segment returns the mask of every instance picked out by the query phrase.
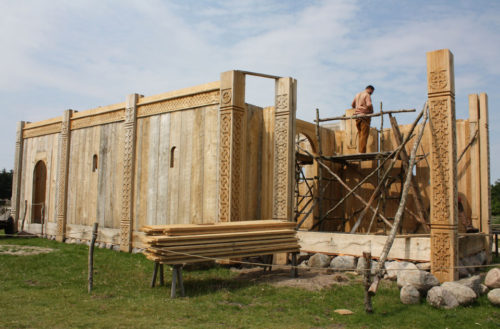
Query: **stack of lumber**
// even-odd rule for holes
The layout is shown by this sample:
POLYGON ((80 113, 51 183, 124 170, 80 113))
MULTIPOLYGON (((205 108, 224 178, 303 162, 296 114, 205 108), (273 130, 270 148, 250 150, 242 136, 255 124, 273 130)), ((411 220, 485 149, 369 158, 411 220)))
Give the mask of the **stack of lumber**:
POLYGON ((145 253, 148 259, 163 264, 178 264, 202 262, 215 258, 236 258, 287 252, 299 252, 299 246, 295 229, 296 223, 276 220, 259 220, 255 221, 247 221, 209 224, 185 224, 145 226, 140 229, 147 235, 144 241, 147 246, 145 253), (207 258, 196 257, 202 256, 207 258))

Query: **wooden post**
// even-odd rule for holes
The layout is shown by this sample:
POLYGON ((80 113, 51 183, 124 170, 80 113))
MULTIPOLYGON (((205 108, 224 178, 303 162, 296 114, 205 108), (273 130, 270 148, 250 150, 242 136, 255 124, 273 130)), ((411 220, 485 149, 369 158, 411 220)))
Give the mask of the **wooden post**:
POLYGON ((273 218, 292 221, 293 219, 293 200, 295 176, 295 125, 296 103, 296 92, 297 84, 296 80, 289 77, 277 79, 275 85, 275 114, 274 137, 274 157, 273 180, 273 218))
POLYGON ((373 312, 372 303, 371 299, 372 295, 369 291, 369 289, 371 285, 371 252, 363 252, 363 257, 365 260, 365 265, 363 274, 364 276, 364 280, 365 296, 364 300, 365 312, 367 313, 371 313, 373 312))
POLYGON ((93 262, 94 248, 95 242, 97 238, 98 228, 98 224, 96 221, 93 226, 92 234, 92 238, 89 246, 88 267, 88 293, 91 293, 93 286, 93 262))
POLYGON ((58 152, 59 156, 58 161, 58 168, 56 180, 57 187, 56 204, 57 232, 56 237, 58 242, 63 242, 65 238, 66 225, 68 182, 69 161, 71 130, 71 117, 74 111, 70 110, 66 110, 64 113, 61 124, 61 131, 59 135, 59 148, 58 152))
POLYGON ((16 143, 14 163, 13 177, 12 186, 11 209, 11 216, 13 217, 15 225, 15 232, 19 231, 18 230, 19 215, 20 199, 20 195, 22 178, 23 146, 24 142, 23 135, 23 131, 25 124, 24 120, 17 123, 16 134, 16 143))
MULTIPOLYGON (((488 98, 486 93, 481 93, 479 96, 479 108, 480 112, 479 121, 479 134, 480 162, 481 184, 481 232, 483 233, 490 234, 491 230, 491 199, 490 190, 491 186, 490 177, 490 164, 489 141, 489 131, 488 98)), ((487 247, 486 249, 488 261, 491 261, 491 240, 489 236, 487 239, 487 247)))
POLYGON ((245 150, 245 131, 244 127, 245 117, 245 75, 239 71, 228 71, 221 74, 220 87, 220 115, 219 160, 218 203, 219 221, 224 222, 244 220, 244 197, 245 191, 243 191, 244 182, 245 150))
POLYGON ((455 268, 458 264, 457 213, 457 157, 456 134, 454 74, 453 55, 447 48, 427 53, 428 98, 429 102, 431 139, 431 271, 441 282, 448 281, 455 281, 458 277, 458 272, 455 268))
POLYGON ((136 134, 137 110, 137 102, 139 95, 137 94, 132 94, 127 96, 126 102, 123 144, 124 148, 123 155, 123 174, 122 197, 121 203, 122 213, 120 223, 120 250, 126 252, 130 252, 132 247, 133 215, 134 174, 136 134))
MULTIPOLYGON (((480 137, 479 132, 471 145, 470 151, 471 159, 470 165, 471 179, 470 184, 471 182, 470 190, 471 188, 470 199, 471 219, 474 227, 475 227, 481 230, 481 179, 480 156, 480 142, 479 144, 480 137)), ((479 127, 479 99, 477 94, 469 94, 469 120, 471 136, 479 127)))

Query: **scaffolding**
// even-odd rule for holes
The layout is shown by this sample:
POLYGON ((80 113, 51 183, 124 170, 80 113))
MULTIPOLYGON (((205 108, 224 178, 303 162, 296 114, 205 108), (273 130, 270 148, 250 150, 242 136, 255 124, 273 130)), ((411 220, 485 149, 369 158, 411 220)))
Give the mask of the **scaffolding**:
MULTIPOLYGON (((349 233, 356 233, 365 218, 371 216, 366 234, 370 233, 375 222, 383 226, 384 232, 393 227, 394 217, 385 217, 386 202, 391 199, 396 199, 400 204, 402 189, 398 196, 390 196, 388 192, 394 183, 398 182, 403 186, 404 178, 409 169, 409 156, 404 146, 414 137, 413 132, 423 115, 424 110, 419 114, 413 123, 409 133, 405 137, 401 132, 395 114, 416 112, 416 109, 408 109, 384 111, 380 102, 380 112, 365 115, 343 116, 324 118, 320 118, 319 109, 316 109, 315 129, 318 149, 315 155, 299 145, 304 140, 296 139, 296 160, 295 219, 298 223, 299 229, 312 214, 314 219, 313 224, 310 230, 322 230, 325 222, 331 220, 341 221, 337 226, 336 231, 345 231, 346 225, 350 218, 346 218, 345 203, 351 195, 364 205, 353 213, 359 215, 349 233), (380 117, 380 129, 377 129, 379 138, 377 152, 324 156, 323 151, 320 123, 339 120, 352 120, 373 117, 380 117), (345 167, 355 168, 364 161, 375 161, 377 167, 359 181, 354 187, 349 187, 344 178, 332 169, 334 163, 345 167), (394 137, 397 147, 391 151, 381 151, 384 142, 384 115, 388 115, 394 137), (372 177, 376 177, 377 184, 368 201, 356 191, 372 177), (341 198, 336 200, 327 197, 326 192, 332 182, 338 182, 342 187, 344 192, 341 198), (307 177, 304 172, 304 166, 313 164, 317 163, 317 177, 307 177), (401 163, 401 169, 398 175, 391 174, 398 159, 401 163), (333 217, 334 211, 344 206, 343 217, 333 217), (300 189, 301 184, 307 188, 305 192, 300 189), (323 209, 325 204, 329 205, 327 209, 323 209)), ((429 216, 423 205, 419 188, 415 177, 413 176, 410 182, 411 194, 415 205, 416 213, 405 207, 403 212, 414 218, 418 224, 415 230, 421 226, 426 233, 430 232, 429 225, 429 216)), ((428 158, 426 153, 417 157, 417 161, 428 158)))

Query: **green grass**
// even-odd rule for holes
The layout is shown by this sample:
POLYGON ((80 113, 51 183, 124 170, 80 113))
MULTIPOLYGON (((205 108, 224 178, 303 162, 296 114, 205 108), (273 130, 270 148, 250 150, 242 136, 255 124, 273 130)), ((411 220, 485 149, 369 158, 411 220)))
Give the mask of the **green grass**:
POLYGON ((166 274, 167 287, 149 288, 153 264, 142 255, 121 253, 103 249, 95 249, 95 266, 94 291, 90 296, 87 292, 87 262, 88 248, 83 245, 68 245, 42 239, 0 239, 0 244, 12 244, 47 247, 57 249, 53 253, 30 256, 0 255, 0 327, 5 328, 228 328, 326 328, 353 327, 378 328, 500 328, 500 309, 490 305, 484 295, 474 305, 450 310, 438 310, 424 304, 408 306, 400 303, 397 286, 393 283, 383 283, 373 301, 375 313, 367 316, 363 309, 363 287, 358 283, 314 292, 293 288, 277 288, 263 283, 259 284, 234 280, 235 273, 221 267, 204 270, 184 271, 185 286, 188 298, 169 299, 170 270, 166 274), (340 307, 354 311, 354 315, 342 316, 332 312, 340 307))

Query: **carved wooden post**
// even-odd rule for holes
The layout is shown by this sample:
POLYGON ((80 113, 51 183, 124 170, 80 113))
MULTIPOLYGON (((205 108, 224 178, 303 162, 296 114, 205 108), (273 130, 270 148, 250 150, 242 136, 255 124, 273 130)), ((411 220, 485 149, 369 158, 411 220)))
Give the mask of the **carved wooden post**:
POLYGON ((137 104, 138 94, 127 95, 126 102, 124 128, 124 138, 123 143, 124 147, 123 156, 123 176, 122 199, 121 205, 122 209, 122 214, 120 224, 120 250, 126 252, 131 252, 131 245, 133 226, 133 198, 134 174, 135 154, 136 132, 137 104))
POLYGON ((13 177, 12 188, 11 211, 11 215, 15 222, 15 230, 18 230, 19 211, 20 197, 21 183, 22 171, 23 149, 24 140, 23 137, 23 131, 25 123, 24 121, 20 121, 17 125, 16 134, 16 144, 14 164, 13 177))
POLYGON ((56 182, 57 180, 57 197, 56 201, 57 205, 56 207, 57 229, 57 233, 56 237, 57 241, 63 242, 65 238, 66 226, 67 201, 68 181, 69 158, 70 148, 71 126, 71 117, 74 110, 66 110, 63 115, 61 126, 61 131, 59 137, 59 151, 58 168, 56 182))
POLYGON ((427 53, 428 96, 429 102, 431 138, 432 142, 431 160, 431 269, 433 274, 442 282, 456 280, 458 276, 457 270, 453 268, 458 265, 457 214, 457 166, 456 133, 453 54, 447 49, 427 53))
MULTIPOLYGON (((481 232, 489 234, 491 231, 491 221, 490 223, 491 213, 490 176, 490 164, 489 141, 489 130, 488 123, 489 125, 488 110, 488 98, 486 93, 481 93, 479 96, 479 108, 480 112, 479 121, 479 132, 480 140, 479 138, 480 158, 481 188, 481 232)), ((487 250, 488 260, 491 260, 491 250, 490 239, 487 237, 487 250)))
POLYGON ((295 124, 296 102, 296 80, 289 77, 276 80, 275 118, 274 135, 274 159, 273 182, 273 218, 277 219, 292 220, 293 214, 293 199, 295 174, 295 124))
POLYGON ((219 194, 218 209, 219 207, 219 221, 223 222, 244 220, 243 203, 244 191, 241 190, 244 185, 243 169, 244 163, 245 129, 243 129, 245 116, 245 75, 239 71, 228 71, 221 74, 220 87, 220 113, 219 162, 219 180, 218 184, 219 194))
MULTIPOLYGON (((481 229, 481 207, 480 209, 481 201, 481 182, 480 177, 481 173, 480 164, 480 152, 479 141, 480 137, 478 132, 476 138, 471 145, 470 151, 471 157, 470 166, 471 176, 470 197, 471 219, 474 227, 481 229)), ((469 116, 470 132, 471 138, 479 127, 479 100, 477 94, 469 94, 469 116)))

